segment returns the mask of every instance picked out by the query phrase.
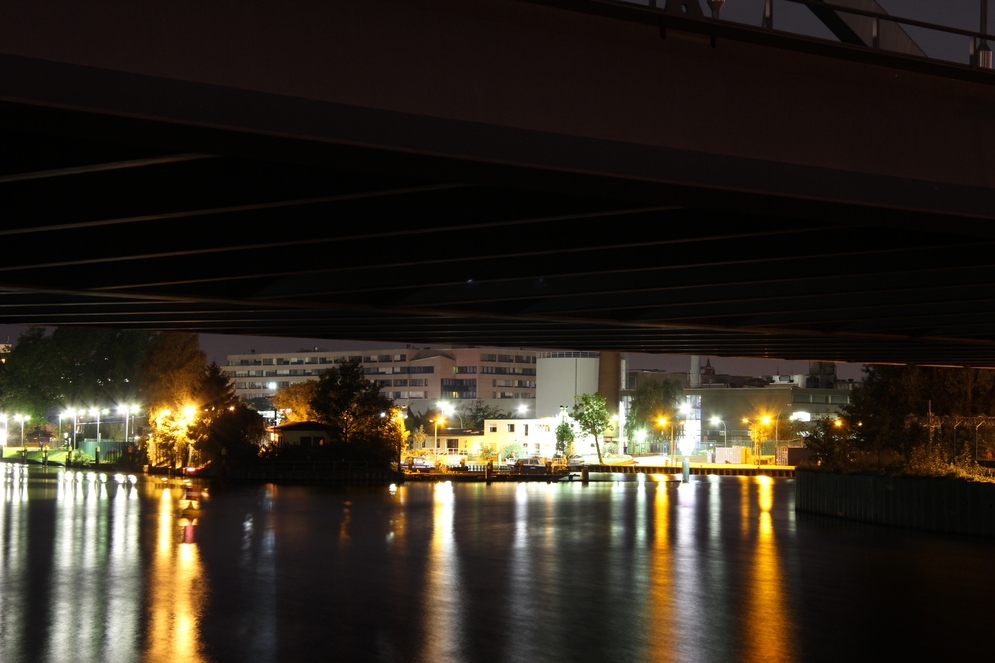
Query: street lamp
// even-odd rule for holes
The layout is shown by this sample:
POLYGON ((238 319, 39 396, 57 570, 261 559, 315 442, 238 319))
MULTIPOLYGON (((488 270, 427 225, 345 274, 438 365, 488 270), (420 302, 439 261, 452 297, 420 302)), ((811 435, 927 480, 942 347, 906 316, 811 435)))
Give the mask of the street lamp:
POLYGON ((79 411, 73 408, 72 408, 63 413, 67 417, 72 417, 73 421, 72 438, 72 449, 76 449, 76 441, 77 419, 79 411))
POLYGON ((132 414, 138 412, 138 407, 133 405, 123 405, 118 407, 118 413, 124 415, 124 440, 127 445, 129 439, 129 419, 132 414))
POLYGON ((435 451, 436 457, 439 453, 438 432, 438 428, 440 423, 444 423, 445 419, 441 417, 437 417, 433 422, 435 424, 434 441, 435 451))
POLYGON ((460 428, 463 429, 465 428, 462 418, 461 414, 458 412, 453 404, 446 401, 440 401, 438 404, 441 411, 445 414, 449 416, 453 416, 454 415, 458 417, 460 421, 460 428))
POLYGON ((722 428, 723 442, 723 446, 726 447, 728 446, 727 430, 725 422, 718 417, 712 417, 711 420, 712 425, 721 424, 722 428))
POLYGON ((666 427, 669 423, 670 427, 670 455, 672 461, 676 456, 675 421, 666 417, 660 417, 656 422, 662 427, 666 427))
POLYGON ((14 416, 15 421, 20 421, 20 444, 23 449, 25 447, 24 438, 24 422, 30 419, 30 415, 22 415, 18 414, 14 416))

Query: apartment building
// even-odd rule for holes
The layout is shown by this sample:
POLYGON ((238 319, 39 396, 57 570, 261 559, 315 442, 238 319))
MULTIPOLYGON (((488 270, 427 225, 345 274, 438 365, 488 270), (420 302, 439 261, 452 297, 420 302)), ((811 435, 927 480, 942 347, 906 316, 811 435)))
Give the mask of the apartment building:
POLYGON ((403 407, 423 402, 472 400, 499 401, 521 400, 534 401, 536 386, 536 352, 520 349, 477 347, 469 348, 408 346, 400 349, 368 351, 331 351, 315 348, 283 353, 249 353, 228 355, 227 366, 222 368, 235 385, 236 392, 242 399, 269 398, 280 388, 295 383, 319 379, 324 372, 346 361, 357 360, 362 364, 366 377, 379 385, 382 393, 403 407))

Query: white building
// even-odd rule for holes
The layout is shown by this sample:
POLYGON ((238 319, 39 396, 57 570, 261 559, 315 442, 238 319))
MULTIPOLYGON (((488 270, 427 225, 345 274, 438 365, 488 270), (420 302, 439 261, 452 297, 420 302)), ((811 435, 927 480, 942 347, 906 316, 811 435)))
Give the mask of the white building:
POLYGON ((536 396, 536 353, 530 350, 499 348, 437 348, 408 346, 400 349, 333 352, 316 348, 300 350, 296 352, 230 354, 223 370, 235 385, 237 395, 245 400, 273 396, 279 388, 295 383, 319 379, 324 372, 338 364, 354 359, 361 362, 365 376, 379 385, 383 395, 393 399, 398 406, 426 410, 440 400, 461 401, 483 400, 508 412, 517 411, 522 404, 531 412, 536 396))
POLYGON ((540 351, 535 353, 537 372, 542 375, 542 384, 536 389, 535 414, 536 418, 557 417, 564 406, 570 412, 575 402, 575 397, 582 394, 590 394, 598 391, 599 383, 599 353, 587 351, 540 351))

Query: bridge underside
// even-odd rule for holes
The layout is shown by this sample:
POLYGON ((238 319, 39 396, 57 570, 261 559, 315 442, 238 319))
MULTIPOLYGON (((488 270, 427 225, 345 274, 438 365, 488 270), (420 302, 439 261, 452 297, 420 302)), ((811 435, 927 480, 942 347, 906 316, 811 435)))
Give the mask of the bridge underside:
POLYGON ((991 227, 993 188, 903 177, 587 137, 341 104, 0 54, 0 198, 4 207, 0 232, 0 319, 7 323, 182 330, 217 333, 538 347, 847 361, 995 366, 995 233, 991 227), (117 100, 114 108, 93 100, 103 95, 117 100))

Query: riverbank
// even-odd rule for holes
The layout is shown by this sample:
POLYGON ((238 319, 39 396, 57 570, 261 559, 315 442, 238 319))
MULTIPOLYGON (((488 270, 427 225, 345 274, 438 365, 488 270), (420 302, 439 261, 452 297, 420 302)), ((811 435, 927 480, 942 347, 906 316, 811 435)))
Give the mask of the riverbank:
POLYGON ((866 522, 942 533, 995 537, 995 484, 944 478, 874 476, 800 470, 796 474, 796 510, 866 522))

